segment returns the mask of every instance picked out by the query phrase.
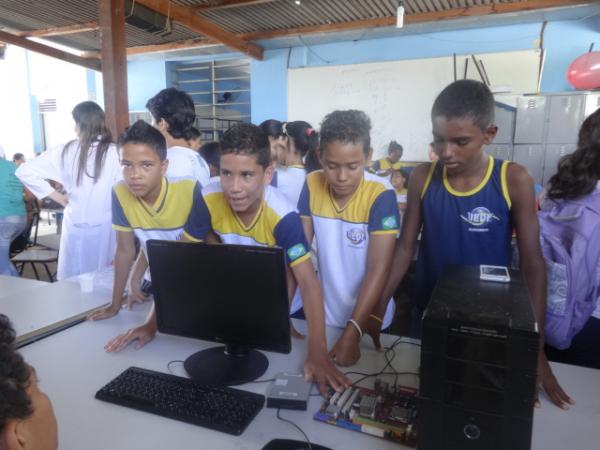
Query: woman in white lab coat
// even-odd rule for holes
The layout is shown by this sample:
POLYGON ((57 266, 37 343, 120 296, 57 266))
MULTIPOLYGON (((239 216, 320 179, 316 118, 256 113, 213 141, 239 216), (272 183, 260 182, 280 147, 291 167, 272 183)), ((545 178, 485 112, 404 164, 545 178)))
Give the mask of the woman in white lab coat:
POLYGON ((60 244, 57 276, 59 280, 98 270, 111 265, 114 257, 116 237, 111 225, 111 201, 112 185, 122 177, 117 148, 112 142, 111 134, 105 124, 104 111, 95 103, 88 100, 77 105, 72 112, 78 138, 63 145, 51 149, 19 166, 16 174, 25 186, 39 199, 49 197, 65 207, 60 244), (67 194, 61 193, 53 188, 47 180, 56 181, 62 185, 67 194))

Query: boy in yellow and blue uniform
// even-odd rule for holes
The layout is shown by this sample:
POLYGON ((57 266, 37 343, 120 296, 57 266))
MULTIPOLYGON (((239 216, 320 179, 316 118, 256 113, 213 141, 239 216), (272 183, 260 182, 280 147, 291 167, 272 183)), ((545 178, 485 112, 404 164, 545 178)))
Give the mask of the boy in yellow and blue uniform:
MULTIPOLYGON (((399 224, 399 214, 394 191, 388 181, 365 171, 371 155, 370 146, 370 120, 363 111, 335 111, 327 116, 321 126, 320 158, 323 169, 309 174, 299 200, 298 207, 309 241, 316 237, 318 249, 319 276, 324 292, 326 323, 345 329, 330 353, 340 365, 353 365, 360 356, 359 341, 368 319, 379 299, 387 277, 399 224)), ((387 328, 392 320, 394 308, 392 301, 386 310, 378 318, 380 327, 387 328)))
MULTIPOLYGON (((284 248, 290 273, 288 278, 298 284, 302 293, 307 311, 308 331, 308 353, 304 367, 306 379, 314 379, 324 396, 327 392, 327 383, 335 389, 349 385, 349 381, 336 369, 327 353, 321 290, 310 259, 309 249, 298 214, 282 194, 269 185, 273 173, 267 136, 258 127, 248 124, 241 124, 233 127, 224 134, 221 144, 220 181, 203 188, 201 196, 194 196, 193 205, 184 226, 183 239, 194 242, 214 240, 214 233, 223 243, 248 245, 279 246, 284 248)), ((109 351, 118 351, 132 341, 137 341, 138 347, 149 341, 156 333, 156 317, 152 311, 145 324, 126 332, 110 341, 105 348, 109 351)))
MULTIPOLYGON (((494 99, 487 85, 473 80, 459 80, 446 87, 435 100, 431 115, 435 150, 439 158, 438 162, 424 164, 413 170, 409 181, 407 210, 403 218, 402 232, 397 244, 389 279, 376 311, 383 311, 388 300, 386 295, 393 292, 405 274, 415 253, 417 238, 422 228, 417 267, 415 316, 420 324, 420 316, 444 267, 451 264, 490 265, 510 266, 512 229, 516 231, 522 270, 529 289, 540 330, 544 329, 546 301, 546 272, 539 241, 539 229, 534 202, 533 183, 525 168, 517 164, 494 159, 483 152, 484 146, 492 142, 497 132, 497 127, 494 123, 494 99)), ((542 350, 538 360, 538 381, 555 404, 566 409, 572 401, 559 385, 542 350)), ((374 337, 375 345, 379 347, 377 322, 370 322, 369 333, 374 337)))
POLYGON ((191 211, 198 207, 201 196, 200 184, 195 180, 187 179, 169 180, 164 176, 168 167, 166 141, 159 131, 142 121, 138 121, 122 135, 119 144, 120 158, 123 169, 124 180, 113 187, 112 202, 112 217, 113 227, 117 232, 117 249, 115 255, 115 273, 112 300, 110 305, 91 314, 90 318, 96 320, 110 317, 118 313, 121 307, 124 290, 135 255, 135 236, 140 240, 142 252, 146 252, 147 239, 180 240, 191 211))

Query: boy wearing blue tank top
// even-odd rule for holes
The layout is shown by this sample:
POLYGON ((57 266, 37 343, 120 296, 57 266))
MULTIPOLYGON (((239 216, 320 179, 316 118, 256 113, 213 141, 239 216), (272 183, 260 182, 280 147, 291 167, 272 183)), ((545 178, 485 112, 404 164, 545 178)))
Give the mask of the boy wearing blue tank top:
MULTIPOLYGON (((407 209, 403 219, 401 235, 397 243, 389 279, 380 302, 375 311, 375 315, 384 310, 390 296, 406 273, 415 252, 418 234, 422 232, 419 250, 415 291, 416 309, 421 314, 427 303, 434 286, 446 265, 454 264, 475 265, 484 264, 510 266, 512 229, 516 230, 522 270, 529 289, 540 330, 544 329, 546 302, 546 272, 539 241, 539 229, 534 202, 533 183, 525 168, 517 164, 492 158, 484 153, 483 147, 492 142, 497 132, 497 127, 494 123, 494 98, 487 86, 474 80, 459 80, 446 87, 435 100, 431 113, 435 151, 440 161, 421 165, 412 172, 409 183, 407 209)), ((559 385, 542 350, 538 362, 538 383, 557 406, 566 409, 574 402, 559 385)), ((368 330, 374 340, 376 347, 380 347, 378 326, 372 319, 368 330)))

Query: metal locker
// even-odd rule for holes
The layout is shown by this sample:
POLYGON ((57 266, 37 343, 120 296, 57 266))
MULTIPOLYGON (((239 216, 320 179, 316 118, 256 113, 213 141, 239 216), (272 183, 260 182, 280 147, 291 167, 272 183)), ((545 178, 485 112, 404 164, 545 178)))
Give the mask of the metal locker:
POLYGON ((496 101, 495 112, 495 123, 498 127, 498 131, 493 144, 508 144, 512 143, 516 111, 516 108, 496 101))
POLYGON ((548 116, 548 130, 546 142, 564 144, 577 142, 577 138, 579 129, 583 120, 585 101, 585 95, 554 95, 549 97, 550 102, 548 116))
POLYGON ((512 144, 497 144, 493 143, 485 147, 486 153, 498 159, 508 160, 512 160, 512 144))
POLYGON ((543 176, 544 147, 540 144, 535 144, 533 145, 515 145, 513 152, 513 161, 525 167, 532 177, 535 183, 541 184, 543 176))
POLYGON ((539 143, 543 142, 545 128, 547 99, 543 96, 525 96, 517 98, 517 106, 515 130, 514 143, 539 143))
POLYGON ((551 176, 555 174, 557 170, 558 163, 563 156, 572 153, 576 150, 576 144, 547 144, 545 150, 544 163, 542 181, 543 181, 542 185, 546 185, 548 182, 551 176))

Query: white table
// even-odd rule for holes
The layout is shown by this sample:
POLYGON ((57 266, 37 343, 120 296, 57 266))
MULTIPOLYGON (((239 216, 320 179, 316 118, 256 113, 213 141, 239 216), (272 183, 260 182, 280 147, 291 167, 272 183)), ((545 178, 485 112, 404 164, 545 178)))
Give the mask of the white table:
POLYGON ((26 289, 24 284, 22 290, 13 290, 12 295, 0 295, 0 311, 11 319, 19 342, 25 339, 33 338, 39 334, 50 332, 54 328, 64 326, 83 317, 90 311, 110 302, 110 296, 103 292, 82 293, 78 282, 66 281, 51 283, 35 282, 26 289))
MULTIPOLYGON (((46 287, 51 283, 26 278, 9 276, 7 275, 0 275, 0 297, 8 297, 26 290, 42 287, 46 287)), ((0 311, 4 311, 3 310, 0 306, 0 311)))
MULTIPOLYGON (((160 334, 141 350, 135 350, 130 346, 117 355, 104 353, 103 344, 111 337, 144 320, 149 304, 145 303, 131 311, 123 311, 115 318, 99 322, 86 322, 20 349, 26 360, 37 369, 42 389, 52 398, 59 425, 60 448, 64 450, 127 449, 224 449, 257 450, 273 438, 303 439, 298 431, 289 425, 276 419, 275 409, 263 409, 240 438, 95 400, 94 395, 97 390, 129 366, 137 366, 165 372, 169 361, 184 359, 196 351, 216 344, 160 334)), ((564 388, 579 402, 569 412, 559 410, 542 397, 542 408, 535 411, 533 450, 595 449, 599 446, 600 402, 600 371, 552 364, 564 388)), ((322 401, 320 397, 311 397, 307 411, 282 411, 282 416, 294 421, 307 433, 311 441, 337 449, 368 449, 397 450, 404 447, 383 440, 314 421, 312 417, 322 401)), ((293 340, 292 354, 284 355, 266 352, 271 366, 262 378, 267 379, 282 371, 301 371, 305 353, 305 341, 293 340)), ((414 371, 419 361, 419 348, 411 345, 400 344, 394 364, 398 371, 414 371)), ((371 350, 371 343, 365 338, 363 345, 363 356, 355 370, 374 373, 384 365, 383 355, 371 350)), ((245 384, 244 389, 265 394, 268 384, 245 384)), ((410 375, 399 378, 402 384, 415 386, 416 378, 410 375)), ((181 364, 170 365, 174 373, 183 374, 181 364)), ((328 329, 330 343, 338 335, 336 330, 328 329)), ((387 344, 396 337, 386 336, 387 344)), ((301 330, 303 322, 297 322, 301 330)))

